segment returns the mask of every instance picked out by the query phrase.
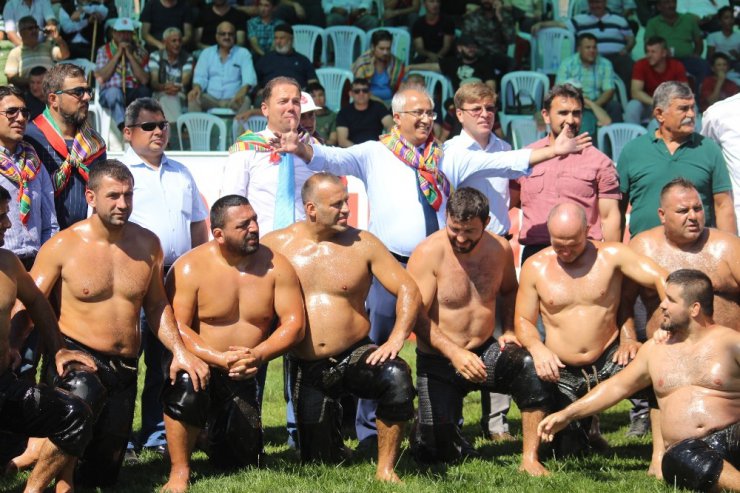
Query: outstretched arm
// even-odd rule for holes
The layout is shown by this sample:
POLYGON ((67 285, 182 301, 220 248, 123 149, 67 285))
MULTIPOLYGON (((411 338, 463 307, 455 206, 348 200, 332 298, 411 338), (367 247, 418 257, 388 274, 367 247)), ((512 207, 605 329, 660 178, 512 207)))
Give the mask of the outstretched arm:
POLYGON ((666 270, 661 267, 649 258, 639 254, 626 245, 619 243, 613 243, 609 248, 616 248, 615 257, 617 260, 617 264, 624 275, 644 287, 656 290, 661 300, 665 299, 665 280, 668 274, 666 270))

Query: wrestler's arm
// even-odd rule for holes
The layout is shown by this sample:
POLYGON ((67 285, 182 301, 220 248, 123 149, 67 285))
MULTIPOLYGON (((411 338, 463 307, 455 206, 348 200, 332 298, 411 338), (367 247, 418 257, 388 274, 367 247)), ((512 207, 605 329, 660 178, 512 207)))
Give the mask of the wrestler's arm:
POLYGON ((662 301, 665 297, 665 280, 668 274, 667 271, 646 256, 638 254, 628 246, 620 243, 613 243, 611 244, 615 249, 615 257, 618 266, 624 275, 644 287, 654 289, 662 301))
POLYGON ((619 328, 619 346, 613 357, 612 361, 622 366, 627 365, 635 356, 641 345, 637 338, 636 328, 634 314, 634 306, 639 294, 639 285, 628 278, 624 278, 622 284, 619 308, 617 314, 617 325, 619 328))
POLYGON ((498 237, 494 237, 503 247, 503 253, 502 257, 503 265, 503 278, 499 294, 500 300, 500 304, 496 307, 500 310, 501 318, 502 334, 498 339, 501 349, 508 343, 513 343, 522 346, 515 334, 514 329, 514 324, 515 306, 518 289, 518 284, 513 259, 513 253, 510 244, 505 239, 498 237))
POLYGON ((361 241, 365 243, 364 247, 369 253, 370 270, 380 283, 391 293, 397 297, 395 323, 387 341, 368 357, 367 362, 372 365, 379 364, 389 359, 395 358, 402 348, 405 341, 412 331, 421 307, 422 298, 416 283, 406 271, 375 236, 365 231, 360 232, 361 241))
POLYGON ((566 427, 570 422, 596 414, 610 407, 651 384, 648 363, 650 353, 654 346, 654 341, 649 341, 640 348, 635 359, 620 372, 599 384, 585 396, 570 405, 563 410, 545 417, 538 426, 538 434, 543 441, 552 441, 556 433, 566 427))
POLYGON ((565 366, 559 359, 541 340, 536 325, 539 314, 539 295, 536 289, 536 279, 539 274, 535 265, 537 258, 533 257, 526 261, 521 270, 517 295, 514 320, 515 333, 520 342, 531 354, 535 363, 535 368, 538 375, 543 381, 555 382, 559 381, 559 369, 565 366))

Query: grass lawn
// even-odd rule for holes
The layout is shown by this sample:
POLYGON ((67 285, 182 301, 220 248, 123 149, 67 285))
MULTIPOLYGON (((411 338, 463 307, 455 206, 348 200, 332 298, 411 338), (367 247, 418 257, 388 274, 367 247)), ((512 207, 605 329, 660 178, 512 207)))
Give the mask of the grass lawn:
MULTIPOLYGON (((405 441, 397 470, 405 484, 389 486, 374 482, 374 457, 358 457, 350 464, 300 466, 295 452, 286 446, 285 409, 282 394, 282 365, 280 360, 270 364, 264 404, 263 420, 267 455, 266 468, 260 470, 248 469, 224 476, 209 466, 205 454, 198 452, 193 457, 192 493, 261 492, 378 492, 383 491, 473 493, 483 491, 512 492, 619 492, 666 492, 674 489, 646 475, 650 454, 650 438, 628 438, 624 436, 629 422, 629 402, 623 402, 603 415, 601 421, 602 430, 613 449, 610 455, 561 461, 549 460, 544 462, 553 474, 546 478, 532 478, 517 472, 522 442, 497 445, 482 438, 479 433, 480 393, 470 394, 464 403, 465 432, 482 457, 434 470, 421 470, 409 455, 405 441)), ((166 481, 170 465, 153 454, 144 453, 141 463, 122 468, 117 488, 110 491, 125 492, 145 492, 158 490, 166 481)), ((15 478, 0 478, 0 492, 21 490, 26 475, 15 478)), ((509 414, 512 432, 521 434, 519 411, 514 407, 509 414)), ((409 362, 415 362, 413 343, 407 343, 401 355, 409 362)), ((140 419, 137 411, 134 427, 138 428, 140 419)), ((140 377, 140 389, 144 381, 140 377)))

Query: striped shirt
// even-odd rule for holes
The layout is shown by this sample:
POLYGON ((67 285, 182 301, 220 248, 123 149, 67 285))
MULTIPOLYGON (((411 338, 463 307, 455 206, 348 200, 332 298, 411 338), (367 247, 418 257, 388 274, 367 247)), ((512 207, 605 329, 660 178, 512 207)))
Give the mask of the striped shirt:
POLYGON ((632 31, 626 19, 623 17, 609 13, 599 18, 589 13, 577 15, 573 18, 567 21, 568 27, 575 32, 576 37, 584 33, 589 33, 593 35, 597 38, 597 42, 598 52, 603 55, 613 54, 618 52, 625 48, 628 38, 634 36, 632 31))

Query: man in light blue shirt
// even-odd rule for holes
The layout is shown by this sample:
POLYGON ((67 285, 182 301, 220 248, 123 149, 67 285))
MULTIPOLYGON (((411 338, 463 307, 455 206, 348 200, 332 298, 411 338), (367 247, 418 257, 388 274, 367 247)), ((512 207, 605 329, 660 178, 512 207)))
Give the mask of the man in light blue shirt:
POLYGON ((238 113, 248 110, 251 106, 249 92, 258 83, 251 55, 247 49, 239 46, 235 46, 236 28, 229 22, 223 22, 217 26, 216 39, 217 44, 203 50, 195 66, 193 87, 188 96, 188 112, 200 112, 213 108, 229 108, 238 113))

